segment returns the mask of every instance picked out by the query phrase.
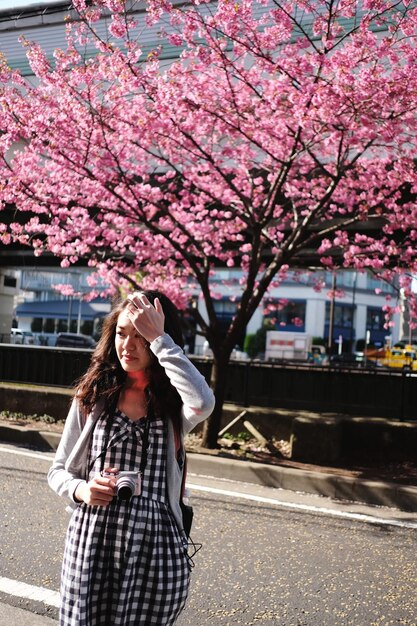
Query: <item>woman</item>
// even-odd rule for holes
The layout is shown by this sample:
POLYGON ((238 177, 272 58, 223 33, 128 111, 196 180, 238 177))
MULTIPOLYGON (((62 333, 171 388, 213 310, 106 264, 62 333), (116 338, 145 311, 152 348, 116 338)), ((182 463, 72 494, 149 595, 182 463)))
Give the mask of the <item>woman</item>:
POLYGON ((62 572, 60 626, 90 626, 173 625, 186 602, 189 579, 189 563, 186 537, 179 503, 185 457, 183 436, 211 413, 214 403, 213 395, 205 380, 183 353, 181 327, 177 310, 167 297, 157 292, 138 292, 114 308, 104 322, 101 338, 95 350, 90 367, 78 385, 56 456, 48 475, 49 484, 58 494, 69 498, 74 510, 67 533, 62 572), (128 481, 127 492, 120 487, 128 481))

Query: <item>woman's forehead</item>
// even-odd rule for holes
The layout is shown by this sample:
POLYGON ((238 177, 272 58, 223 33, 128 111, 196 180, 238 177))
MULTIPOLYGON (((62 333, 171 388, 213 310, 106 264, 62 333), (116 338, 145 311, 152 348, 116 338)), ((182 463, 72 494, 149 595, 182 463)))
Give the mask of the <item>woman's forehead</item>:
POLYGON ((116 323, 117 327, 121 327, 126 328, 128 327, 133 328, 133 325, 128 316, 127 310, 123 310, 119 315, 116 323))

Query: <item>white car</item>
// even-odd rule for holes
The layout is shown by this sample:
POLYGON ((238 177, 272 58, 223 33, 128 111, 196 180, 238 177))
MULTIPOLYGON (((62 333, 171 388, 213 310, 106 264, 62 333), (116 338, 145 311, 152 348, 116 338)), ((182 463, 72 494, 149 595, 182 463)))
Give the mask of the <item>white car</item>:
POLYGON ((10 342, 13 344, 20 344, 33 345, 35 342, 34 336, 32 332, 24 330, 17 328, 12 328, 10 334, 10 342))
POLYGON ((249 360, 249 358, 248 354, 240 349, 237 345, 233 350, 231 354, 231 359, 240 360, 249 360))

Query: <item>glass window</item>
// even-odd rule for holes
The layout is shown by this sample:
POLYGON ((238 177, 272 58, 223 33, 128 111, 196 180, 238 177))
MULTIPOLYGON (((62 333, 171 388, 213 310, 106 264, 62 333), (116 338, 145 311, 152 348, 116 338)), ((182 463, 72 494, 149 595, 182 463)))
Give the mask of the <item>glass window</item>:
POLYGON ((367 276, 367 289, 372 290, 379 289, 382 293, 387 294, 395 294, 395 287, 389 284, 385 281, 372 274, 368 273, 367 276))
POLYGON ((16 288, 17 284, 17 280, 16 278, 11 276, 5 275, 4 278, 4 287, 7 287, 16 288))
POLYGON ((222 298, 224 299, 214 301, 214 307, 221 331, 222 333, 226 334, 229 327, 234 316, 236 312, 237 307, 237 303, 226 298, 222 298))
MULTIPOLYGON (((345 305, 336 303, 334 309, 334 326, 345 328, 351 328, 353 323, 354 307, 351 305, 345 305)), ((326 302, 326 324, 330 324, 330 302, 326 302)))
POLYGON ((291 330, 303 332, 305 330, 306 302, 305 300, 293 301, 283 304, 279 299, 270 299, 267 303, 268 313, 264 316, 264 320, 267 321, 278 330, 291 330))
POLYGON ((384 313, 381 308, 368 307, 367 309, 366 330, 373 330, 384 331, 384 326, 385 320, 384 313))
POLYGON ((237 307, 237 303, 232 301, 228 299, 224 299, 220 300, 214 301, 214 307, 216 314, 218 318, 227 318, 231 320, 235 314, 237 307))

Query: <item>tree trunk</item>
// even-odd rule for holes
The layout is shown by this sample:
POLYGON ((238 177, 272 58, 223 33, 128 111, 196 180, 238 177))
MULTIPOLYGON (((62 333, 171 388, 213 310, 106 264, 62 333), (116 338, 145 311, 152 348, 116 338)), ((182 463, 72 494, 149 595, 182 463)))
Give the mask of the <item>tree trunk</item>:
POLYGON ((216 400, 214 409, 212 414, 206 421, 204 425, 202 446, 211 449, 217 448, 218 434, 220 430, 226 387, 229 357, 225 355, 220 356, 214 356, 211 374, 211 387, 215 395, 216 400))

